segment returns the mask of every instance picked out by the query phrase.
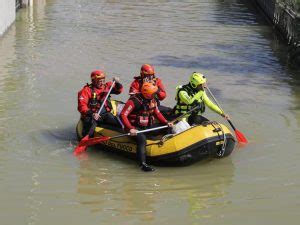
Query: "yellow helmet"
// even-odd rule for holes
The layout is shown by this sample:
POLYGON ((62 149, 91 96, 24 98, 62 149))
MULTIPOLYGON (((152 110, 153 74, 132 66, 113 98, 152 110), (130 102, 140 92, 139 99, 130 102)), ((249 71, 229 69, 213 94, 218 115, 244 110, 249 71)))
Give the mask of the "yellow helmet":
POLYGON ((206 79, 204 75, 196 72, 195 72, 191 75, 190 80, 190 85, 194 88, 196 88, 198 85, 206 83, 206 79))

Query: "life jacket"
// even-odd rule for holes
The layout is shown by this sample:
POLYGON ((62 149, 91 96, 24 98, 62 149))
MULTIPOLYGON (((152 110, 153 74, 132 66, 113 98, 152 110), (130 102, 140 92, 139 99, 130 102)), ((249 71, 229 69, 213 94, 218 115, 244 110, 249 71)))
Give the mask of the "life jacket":
POLYGON ((193 104, 188 105, 182 102, 181 101, 179 95, 180 91, 185 91, 192 99, 197 92, 197 90, 196 90, 189 85, 191 84, 185 84, 187 85, 180 86, 178 87, 176 95, 175 100, 177 100, 177 103, 174 108, 175 114, 183 114, 190 110, 191 109, 196 105, 199 105, 199 110, 198 108, 197 112, 204 113, 205 111, 205 105, 203 101, 203 96, 201 96, 201 98, 196 101, 195 100, 193 104))
MULTIPOLYGON (((98 95, 94 88, 92 84, 87 84, 87 85, 91 90, 91 97, 89 100, 88 105, 89 107, 92 111, 94 113, 98 112, 98 111, 100 108, 107 93, 106 91, 107 87, 106 84, 102 91, 98 95)), ((112 108, 112 105, 110 100, 110 96, 108 96, 106 103, 105 102, 104 107, 107 112, 111 112, 112 108)), ((104 111, 102 110, 101 110, 102 112, 104 111)))
POLYGON ((131 123, 138 127, 142 128, 141 129, 146 128, 152 125, 155 119, 154 115, 154 111, 157 106, 157 101, 154 99, 148 100, 143 98, 139 95, 135 95, 131 97, 131 99, 134 104, 134 109, 133 111, 128 117, 131 123))

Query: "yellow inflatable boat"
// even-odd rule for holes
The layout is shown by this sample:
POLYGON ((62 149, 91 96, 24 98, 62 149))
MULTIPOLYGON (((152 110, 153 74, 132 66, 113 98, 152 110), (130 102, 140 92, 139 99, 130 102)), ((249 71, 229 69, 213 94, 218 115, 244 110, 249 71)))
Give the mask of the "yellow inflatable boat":
MULTIPOLYGON (((155 136, 147 136, 146 153, 148 162, 155 165, 166 166, 182 166, 189 165, 202 159, 215 158, 221 158, 230 155, 235 146, 235 140, 229 129, 225 126, 219 123, 210 121, 200 125, 193 126, 183 132, 176 134, 163 134, 155 136)), ((125 136, 118 138, 109 140, 101 143, 97 147, 104 150, 121 153, 129 157, 134 158, 136 157, 136 142, 129 136, 125 136)), ((111 137, 122 134, 121 131, 111 127, 104 126, 102 127, 97 127, 94 132, 95 137, 107 136, 111 137)), ((82 138, 82 130, 83 124, 81 120, 77 124, 76 132, 79 140, 82 138)))

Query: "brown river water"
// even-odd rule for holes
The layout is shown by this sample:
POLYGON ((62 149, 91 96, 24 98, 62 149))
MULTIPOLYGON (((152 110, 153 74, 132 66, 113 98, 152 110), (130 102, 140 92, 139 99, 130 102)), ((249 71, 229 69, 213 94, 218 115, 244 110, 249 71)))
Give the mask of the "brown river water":
MULTIPOLYGON (((165 224, 179 225, 188 224, 230 225, 235 224, 251 225, 256 224, 298 224, 300 208, 300 71, 289 67, 286 55, 287 47, 273 32, 270 26, 246 1, 230 0, 139 1, 97 0, 36 0, 33 7, 18 11, 16 21, 0 40, 0 225, 25 224, 32 225, 73 224, 120 224, 124 225, 165 224), (117 98, 125 101, 128 97, 128 89, 133 76, 138 74, 142 63, 154 64, 158 76, 164 81, 168 94, 164 104, 174 106, 175 85, 186 83, 190 74, 195 71, 205 74, 210 88, 235 125, 251 142, 243 148, 237 146, 234 152, 227 158, 197 163, 188 167, 166 168, 157 167, 154 173, 141 172, 134 161, 90 148, 85 157, 77 158, 72 155, 76 142, 75 127, 79 117, 77 110, 77 92, 89 79, 89 73, 95 69, 105 69, 110 80, 113 76, 119 76, 125 87, 125 93, 117 98)), ((208 110, 205 115, 214 120, 230 125, 220 117, 208 110)))

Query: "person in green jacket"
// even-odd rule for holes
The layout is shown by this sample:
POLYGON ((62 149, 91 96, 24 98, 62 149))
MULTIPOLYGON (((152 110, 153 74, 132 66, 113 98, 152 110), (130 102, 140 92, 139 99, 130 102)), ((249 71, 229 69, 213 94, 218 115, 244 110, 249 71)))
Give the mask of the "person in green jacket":
POLYGON ((174 108, 175 112, 175 116, 181 115, 187 112, 196 106, 198 106, 198 109, 193 111, 193 113, 184 118, 190 125, 196 124, 200 124, 208 119, 200 115, 205 112, 205 106, 208 106, 210 109, 219 114, 229 120, 229 116, 224 113, 219 107, 210 100, 206 94, 205 90, 206 84, 206 77, 202 74, 195 72, 191 75, 189 83, 184 85, 180 85, 176 87, 176 95, 175 99, 177 103, 174 108))

